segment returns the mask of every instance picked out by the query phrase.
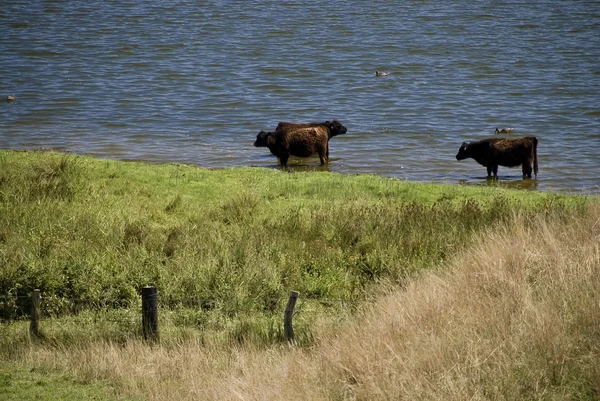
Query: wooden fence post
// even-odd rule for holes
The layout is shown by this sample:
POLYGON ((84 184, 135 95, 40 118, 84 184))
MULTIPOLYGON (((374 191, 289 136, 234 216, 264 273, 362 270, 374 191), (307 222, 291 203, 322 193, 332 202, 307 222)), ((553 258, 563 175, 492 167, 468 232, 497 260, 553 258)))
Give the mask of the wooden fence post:
POLYGON ((300 293, 296 291, 291 291, 285 311, 284 316, 284 336, 288 342, 293 343, 294 337, 294 333, 292 323, 292 319, 296 302, 300 293))
POLYGON ((158 339, 158 295, 157 288, 153 286, 147 286, 142 288, 142 321, 144 338, 147 340, 154 340, 158 339))
POLYGON ((35 337, 40 337, 39 325, 40 315, 39 311, 39 307, 41 299, 41 294, 39 289, 34 289, 34 290, 31 296, 31 317, 30 330, 30 334, 35 337))

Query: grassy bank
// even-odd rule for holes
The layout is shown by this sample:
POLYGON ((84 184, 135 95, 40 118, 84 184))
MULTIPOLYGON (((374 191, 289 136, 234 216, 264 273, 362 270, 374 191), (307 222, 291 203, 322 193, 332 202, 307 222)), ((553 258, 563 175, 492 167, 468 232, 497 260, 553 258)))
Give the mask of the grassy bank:
POLYGON ((482 233, 471 245, 450 259, 444 271, 428 272, 407 280, 403 288, 391 288, 373 303, 342 323, 324 325, 316 331, 314 344, 308 348, 291 348, 283 346, 258 347, 252 343, 221 345, 184 338, 179 344, 149 346, 135 339, 125 343, 91 342, 77 346, 52 347, 46 346, 31 347, 22 358, 30 363, 53 368, 91 382, 101 380, 116 383, 122 394, 148 400, 240 400, 276 400, 297 398, 302 400, 387 399, 425 400, 566 400, 597 400, 600 393, 600 313, 598 307, 600 292, 600 208, 596 207, 583 218, 567 220, 539 215, 529 220, 519 216, 482 233))
MULTIPOLYGON (((517 215, 525 231, 540 221, 558 224, 590 220, 589 206, 598 200, 583 197, 486 187, 410 183, 373 176, 346 176, 329 173, 295 173, 255 168, 210 170, 187 166, 108 161, 53 153, 0 151, 0 294, 23 294, 39 287, 45 295, 44 316, 59 316, 42 322, 46 340, 40 343, 28 343, 25 323, 2 325, 1 355, 12 361, 69 372, 87 380, 103 379, 118 384, 124 393, 151 399, 148 394, 157 390, 157 399, 194 397, 232 398, 225 393, 208 394, 198 382, 199 369, 216 374, 202 379, 216 385, 224 375, 246 387, 245 366, 237 366, 247 358, 272 363, 296 363, 281 344, 281 315, 289 290, 300 291, 303 302, 295 319, 298 344, 308 350, 343 347, 329 339, 330 328, 349 324, 359 330, 366 322, 348 323, 360 315, 366 300, 378 299, 383 289, 410 287, 415 277, 424 272, 447 271, 460 255, 478 246, 485 247, 480 237, 491 238, 488 230, 514 226, 517 215), (159 287, 161 307, 161 347, 149 348, 139 341, 139 290, 150 283, 159 287), (97 308, 74 315, 66 313, 74 299, 83 299, 97 308), (152 368, 159 380, 144 377, 137 364, 152 368), (228 370, 240 368, 242 378, 228 370)), ((306 399, 343 398, 363 393, 343 390, 346 386, 385 394, 386 390, 362 386, 359 377, 343 379, 350 362, 338 363, 340 377, 332 377, 330 382, 343 387, 322 388, 306 399)), ((12 318, 19 318, 17 305, 3 305, 12 318)), ((229 388, 252 399, 261 396, 244 390, 229 388)), ((306 383, 324 373, 315 366, 306 383)), ((255 371, 254 376, 268 383, 272 379, 255 371)), ((383 350, 376 350, 367 360, 376 360, 383 350)), ((373 337, 356 330, 354 336, 373 337)), ((394 330, 401 323, 393 323, 386 330, 394 330)), ((512 232, 504 228, 506 239, 512 232)))
MULTIPOLYGON (((303 298, 362 301, 378 283, 402 284, 404 278, 419 270, 443 265, 448 256, 463 248, 479 230, 510 217, 516 211, 526 214, 570 214, 582 212, 587 198, 533 192, 410 183, 373 176, 347 176, 325 173, 291 174, 276 170, 245 168, 212 171, 189 166, 116 162, 52 153, 0 152, 0 294, 29 294, 35 287, 43 292, 45 313, 61 314, 74 298, 101 305, 139 306, 140 287, 156 284, 161 294, 161 305, 170 309, 186 306, 184 300, 199 299, 200 310, 175 318, 194 327, 239 330, 231 335, 240 338, 256 329, 270 342, 279 332, 268 329, 272 312, 278 315, 290 290, 299 290, 303 298), (231 328, 231 321, 244 321, 231 328)), ((127 328, 133 318, 118 312, 109 319, 127 328)), ((307 308, 319 308, 314 302, 307 308)))

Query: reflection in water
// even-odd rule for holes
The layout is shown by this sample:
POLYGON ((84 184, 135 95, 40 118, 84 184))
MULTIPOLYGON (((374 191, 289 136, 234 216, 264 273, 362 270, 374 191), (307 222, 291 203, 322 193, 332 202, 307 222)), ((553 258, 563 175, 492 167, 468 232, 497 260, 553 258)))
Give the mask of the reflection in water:
POLYGON ((498 182, 498 186, 508 188, 518 189, 537 190, 539 182, 537 179, 527 179, 507 180, 503 180, 499 179, 498 182))
POLYGON ((288 166, 290 171, 299 172, 315 172, 330 171, 329 169, 329 165, 325 164, 326 165, 319 165, 321 164, 313 165, 302 164, 298 163, 300 164, 288 164, 288 166))
POLYGON ((500 176, 496 179, 492 177, 483 176, 485 177, 473 177, 468 180, 466 179, 460 179, 456 182, 463 185, 496 187, 515 189, 534 190, 538 190, 539 180, 535 179, 523 179, 520 177, 500 176))
MULTIPOLYGON (((275 163, 267 165, 263 164, 259 166, 269 168, 278 169, 282 169, 286 171, 293 172, 315 172, 330 171, 330 164, 321 165, 318 157, 302 158, 295 157, 293 156, 288 160, 288 164, 287 168, 283 168, 279 163, 275 156, 270 155, 275 163)), ((330 159, 331 164, 332 159, 330 159)))

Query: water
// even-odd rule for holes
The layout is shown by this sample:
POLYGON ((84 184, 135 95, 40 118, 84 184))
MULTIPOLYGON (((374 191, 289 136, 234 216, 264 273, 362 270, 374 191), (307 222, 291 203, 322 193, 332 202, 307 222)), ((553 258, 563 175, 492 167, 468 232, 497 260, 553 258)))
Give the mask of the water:
MULTIPOLYGON (((16 95, 16 101, 0 103, 0 148, 17 149, 49 148, 108 158, 190 163, 206 167, 250 166, 277 167, 276 160, 266 149, 251 146, 259 130, 273 130, 279 121, 322 121, 335 118, 343 122, 349 133, 331 140, 329 171, 345 173, 373 173, 413 181, 485 184, 486 169, 472 160, 456 161, 455 156, 462 141, 491 137, 496 127, 514 127, 513 136, 537 135, 540 173, 537 181, 522 181, 520 168, 499 168, 500 181, 509 186, 581 193, 600 193, 600 3, 593 1, 538 1, 528 5, 518 1, 326 1, 101 1, 43 1, 11 2, 0 0, 0 96, 16 95), (375 77, 375 70, 391 72, 387 77, 375 77)), ((321 169, 316 158, 289 160, 293 170, 321 169)))

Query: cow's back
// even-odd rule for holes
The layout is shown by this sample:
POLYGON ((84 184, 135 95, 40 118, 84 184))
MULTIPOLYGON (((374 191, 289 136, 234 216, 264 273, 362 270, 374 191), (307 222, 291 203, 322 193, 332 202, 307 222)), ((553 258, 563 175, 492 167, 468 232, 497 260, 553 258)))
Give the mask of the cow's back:
POLYGON ((534 137, 523 137, 525 138, 505 139, 499 139, 490 143, 490 155, 495 164, 497 164, 508 167, 514 167, 522 164, 531 158, 533 145, 534 145, 534 137))
POLYGON ((283 146, 289 149, 289 154, 300 157, 308 157, 322 149, 326 149, 328 140, 328 135, 327 130, 323 127, 307 127, 303 128, 294 128, 282 132, 283 146))
POLYGON ((276 131, 292 131, 297 129, 306 128, 310 128, 318 126, 323 125, 323 123, 303 123, 283 122, 279 122, 276 128, 276 131))

